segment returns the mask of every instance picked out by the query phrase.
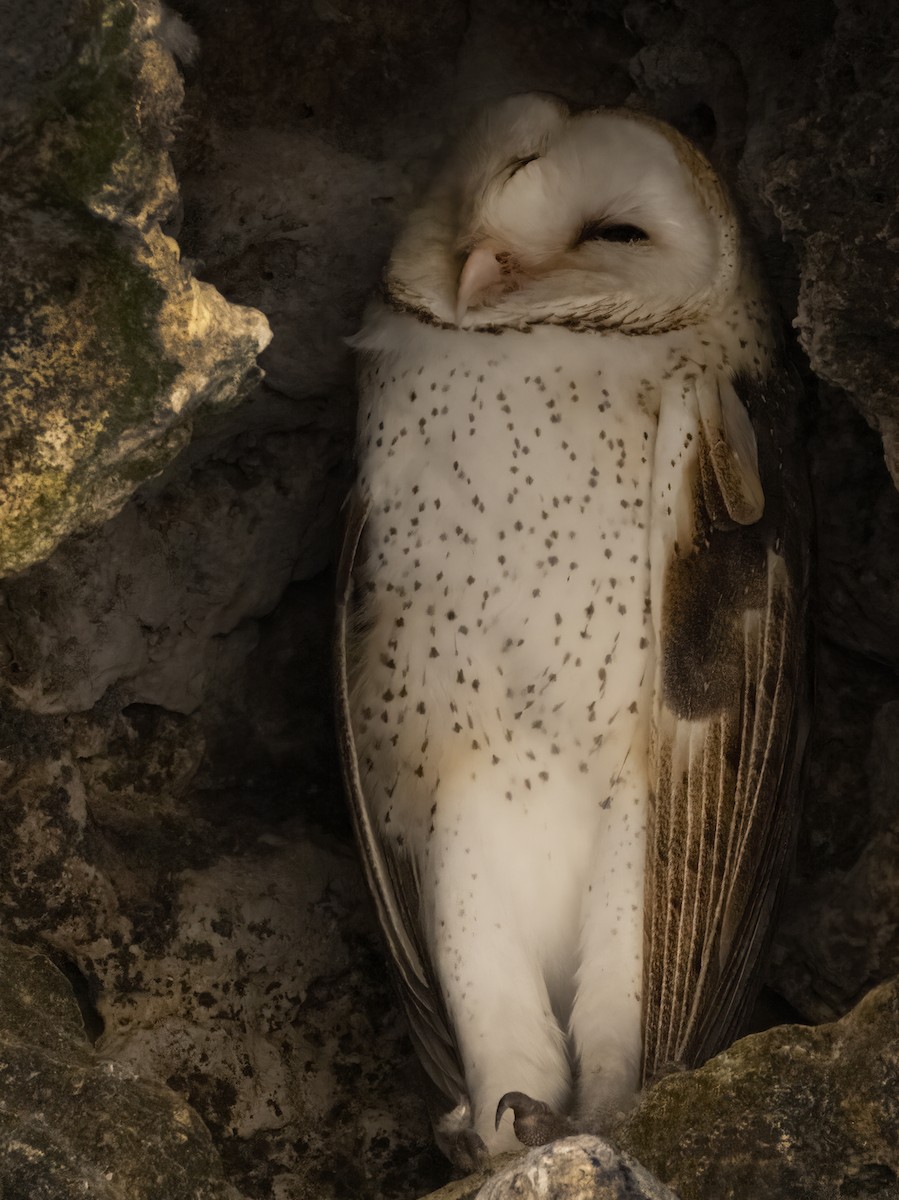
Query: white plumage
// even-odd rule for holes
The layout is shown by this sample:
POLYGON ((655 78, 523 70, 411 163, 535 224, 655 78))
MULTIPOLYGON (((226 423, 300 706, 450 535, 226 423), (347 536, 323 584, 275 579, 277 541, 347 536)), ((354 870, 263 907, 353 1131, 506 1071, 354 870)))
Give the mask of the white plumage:
MULTIPOLYGON (((781 464, 760 471, 756 431, 735 386, 771 378, 775 343, 727 198, 705 160, 671 129, 625 111, 573 113, 553 97, 523 95, 487 110, 460 142, 396 244, 384 290, 354 342, 361 355, 358 476, 344 558, 341 698, 347 773, 367 868, 422 1060, 439 1094, 438 1140, 461 1166, 517 1144, 510 1119, 493 1128, 498 1104, 508 1092, 519 1136, 542 1140, 559 1126, 553 1115, 570 1111, 580 1126, 605 1128, 633 1102, 644 1070, 706 1052, 739 1018, 768 924, 770 901, 788 843, 790 782, 802 585, 795 502, 784 504, 781 464), (769 519, 762 516, 769 489, 778 491, 769 519)), ((784 422, 784 404, 761 400, 753 416, 771 429, 784 422)))

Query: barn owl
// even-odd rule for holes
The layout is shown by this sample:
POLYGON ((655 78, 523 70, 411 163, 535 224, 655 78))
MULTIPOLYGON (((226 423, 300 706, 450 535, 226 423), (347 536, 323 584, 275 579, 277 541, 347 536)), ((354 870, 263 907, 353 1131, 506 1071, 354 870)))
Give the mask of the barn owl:
POLYGON ((434 1091, 436 1140, 459 1167, 569 1128, 604 1131, 633 1103, 640 1086, 669 1064, 697 1064, 733 1037, 750 1002, 794 826, 796 765, 800 746, 804 547, 800 475, 790 446, 794 404, 764 299, 729 198, 706 159, 672 128, 633 111, 574 111, 556 98, 532 93, 487 108, 456 144, 396 242, 380 294, 354 342, 359 358, 358 480, 349 502, 338 602, 338 694, 345 771, 366 870, 419 1055, 434 1091))

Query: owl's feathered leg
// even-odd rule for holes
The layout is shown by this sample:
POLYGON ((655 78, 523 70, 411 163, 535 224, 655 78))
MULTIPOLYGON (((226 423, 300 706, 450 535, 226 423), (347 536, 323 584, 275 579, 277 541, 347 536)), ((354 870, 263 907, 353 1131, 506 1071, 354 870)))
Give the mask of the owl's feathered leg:
POLYGON ((496 881, 474 853, 466 857, 470 886, 483 877, 484 887, 469 886, 463 899, 448 878, 446 888, 438 884, 434 899, 442 934, 435 961, 456 1032, 471 1100, 472 1127, 493 1155, 518 1148, 510 1127, 496 1130, 494 1118, 498 1099, 517 1084, 562 1106, 569 1097, 569 1068, 565 1039, 553 1015, 546 987, 532 954, 517 939, 497 913, 496 881))
MULTIPOLYGON (((436 972, 454 1028, 472 1109, 471 1124, 492 1155, 519 1148, 509 1121, 497 1131, 495 1120, 497 1101, 512 1089, 534 1094, 562 1110, 570 1095, 570 1066, 567 1039, 557 1019, 546 977, 546 948, 559 928, 576 928, 577 909, 564 873, 554 870, 554 862, 564 860, 537 802, 529 809, 504 799, 505 785, 481 786, 479 773, 465 772, 455 787, 443 782, 437 792, 434 824, 422 868, 422 894, 428 898, 425 922, 436 972), (548 848, 559 851, 553 861, 548 848)), ((577 945, 573 939, 566 956, 573 963, 577 945)))
POLYGON ((599 838, 589 886, 585 891, 581 939, 581 956, 570 1026, 578 1061, 577 1091, 574 1116, 579 1128, 605 1133, 632 1104, 638 1090, 642 1048, 642 982, 645 834, 649 790, 645 778, 646 755, 636 737, 620 770, 616 770, 604 811, 607 821, 599 838))

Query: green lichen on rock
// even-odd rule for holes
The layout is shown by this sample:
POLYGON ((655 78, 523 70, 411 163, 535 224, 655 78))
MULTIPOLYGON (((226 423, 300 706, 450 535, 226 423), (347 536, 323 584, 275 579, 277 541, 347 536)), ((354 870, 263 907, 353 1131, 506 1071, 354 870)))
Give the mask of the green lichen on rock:
POLYGON ((236 1193, 225 1180, 222 1164, 200 1119, 173 1091, 136 1077, 130 1070, 95 1056, 85 1037, 80 1013, 69 983, 45 956, 0 940, 0 1195, 9 1200, 61 1200, 87 1195, 103 1200, 235 1200, 236 1193))
POLYGON ((79 218, 58 216, 49 230, 37 214, 21 213, 0 231, 0 257, 6 266, 7 288, 0 315, 8 339, 0 352, 4 405, 0 417, 0 507, 5 515, 0 532, 0 562, 17 563, 53 548, 61 529, 77 524, 91 512, 109 466, 107 458, 121 436, 151 420, 160 400, 178 375, 179 365, 161 351, 156 329, 165 294, 158 282, 133 259, 112 228, 84 214, 79 218))
POLYGON ((68 7, 67 20, 61 29, 53 5, 29 5, 26 0, 13 0, 7 27, 13 39, 25 42, 35 36, 34 9, 43 33, 56 34, 56 69, 33 76, 24 87, 21 78, 13 79, 3 107, 4 124, 11 136, 2 190, 46 207, 88 207, 117 180, 126 185, 120 197, 123 212, 128 202, 153 194, 158 175, 170 176, 166 153, 172 126, 182 100, 181 80, 169 56, 147 33, 153 9, 135 0, 83 0, 68 7))
POLYGON ((842 1200, 851 1196, 891 1200, 899 1199, 899 980, 877 987, 843 1020, 818 1027, 784 1026, 745 1038, 697 1071, 669 1076, 650 1090, 615 1139, 687 1200, 842 1200))
POLYGON ((90 0, 83 4, 76 20, 72 59, 55 80, 36 116, 38 123, 37 157, 41 170, 41 188, 47 199, 58 203, 85 202, 103 185, 116 161, 139 136, 133 107, 134 77, 131 60, 131 33, 136 13, 132 4, 90 0))
POLYGON ((51 0, 25 7, 19 2, 3 70, 19 69, 0 103, 0 115, 11 132, 0 191, 0 331, 0 575, 16 572, 47 556, 65 535, 111 517, 143 481, 162 470, 190 437, 193 415, 201 406, 234 404, 258 376, 255 358, 270 336, 260 313, 227 304, 212 288, 195 280, 180 262, 176 243, 163 235, 157 222, 169 214, 178 198, 167 150, 183 90, 174 62, 154 34, 159 9, 143 0, 83 0, 62 23, 51 0), (43 14, 51 47, 43 71, 20 66, 34 59, 28 45, 43 14))

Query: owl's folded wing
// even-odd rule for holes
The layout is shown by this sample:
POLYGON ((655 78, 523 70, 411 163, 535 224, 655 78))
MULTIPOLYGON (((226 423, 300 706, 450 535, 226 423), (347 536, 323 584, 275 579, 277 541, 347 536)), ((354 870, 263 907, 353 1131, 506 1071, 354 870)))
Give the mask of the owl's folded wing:
POLYGON ((354 629, 354 567, 364 532, 368 509, 355 489, 346 500, 343 545, 338 569, 335 665, 335 686, 339 748, 358 843, 361 848, 365 873, 410 1025, 410 1032, 419 1059, 449 1108, 456 1105, 465 1095, 464 1078, 451 1028, 421 937, 419 885, 410 859, 398 855, 393 846, 380 836, 362 788, 350 713, 350 683, 354 629))
POLYGON ((804 738, 803 615, 805 600, 804 491, 799 470, 790 467, 790 423, 796 400, 781 381, 700 379, 662 406, 655 464, 651 536, 652 604, 657 650, 651 770, 653 789, 647 860, 644 979, 644 1078, 649 1079, 669 1064, 698 1065, 736 1035, 752 1000, 795 831, 798 763, 804 738))

